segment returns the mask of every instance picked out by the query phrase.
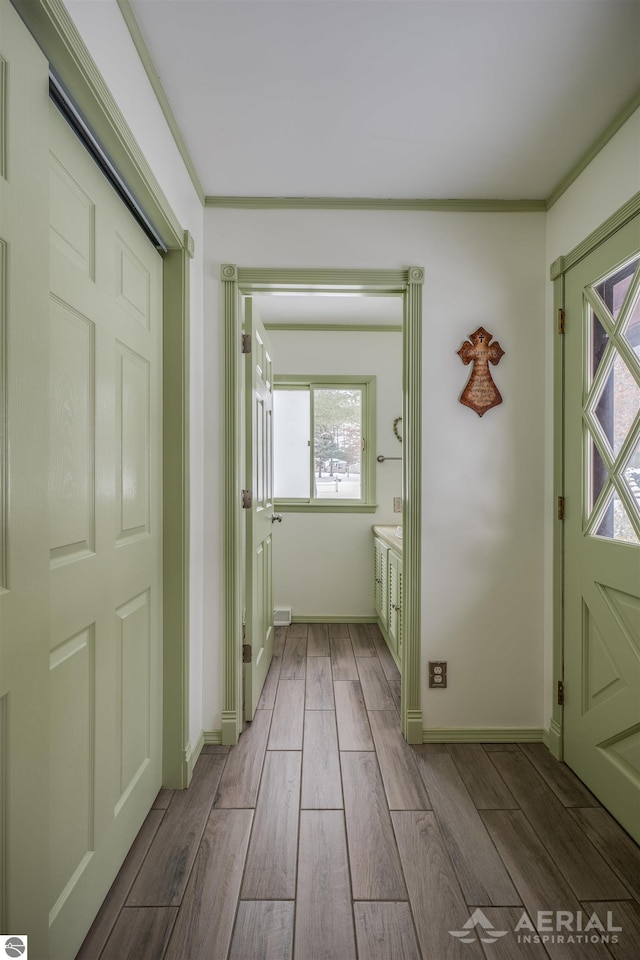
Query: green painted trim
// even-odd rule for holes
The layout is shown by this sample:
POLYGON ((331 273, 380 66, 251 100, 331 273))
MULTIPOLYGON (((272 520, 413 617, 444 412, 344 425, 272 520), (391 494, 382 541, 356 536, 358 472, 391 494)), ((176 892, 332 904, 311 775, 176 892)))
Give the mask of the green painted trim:
POLYGON ((267 323, 264 328, 269 331, 308 332, 325 332, 390 333, 402 333, 402 325, 398 324, 352 324, 346 323, 342 324, 304 323, 267 323))
POLYGON ((640 191, 635 194, 602 224, 566 255, 555 260, 550 268, 550 279, 554 280, 574 266, 591 253, 597 246, 605 241, 640 212, 640 191))
POLYGON ((502 213, 517 212, 545 212, 547 208, 546 199, 413 199, 306 197, 260 197, 238 196, 206 196, 204 202, 207 208, 280 209, 361 210, 451 212, 502 213))
POLYGON ((562 178, 551 192, 546 202, 546 209, 549 210, 561 197, 578 177, 595 158, 640 106, 640 91, 638 91, 627 103, 578 161, 562 178))
POLYGON ((215 730, 213 731, 204 731, 203 734, 204 744, 222 745, 222 730, 215 730))
POLYGON ((100 73, 62 0, 11 0, 14 6, 34 37, 98 140, 109 156, 149 218, 168 246, 181 248, 183 244, 183 230, 114 98, 100 73))
POLYGON ((220 268, 224 299, 224 333, 225 337, 224 386, 224 630, 223 671, 223 702, 221 732, 223 744, 236 744, 242 730, 242 640, 243 528, 241 508, 241 492, 243 485, 242 462, 242 447, 244 436, 242 417, 241 323, 237 271, 234 265, 225 264, 220 268))
POLYGON ((186 144, 161 83, 160 79, 131 6, 129 0, 116 0, 135 47, 154 92, 178 150, 181 156, 195 190, 201 203, 205 203, 205 194, 186 144))
POLYGON ((6 104, 7 98, 7 62, 0 56, 0 177, 6 180, 7 176, 7 108, 6 104))
POLYGON ((563 760, 563 730, 553 719, 550 724, 549 729, 544 731, 543 741, 553 756, 558 760, 563 760))
POLYGON ((202 751, 205 742, 203 730, 201 732, 193 745, 189 744, 185 751, 184 758, 184 764, 186 773, 187 787, 190 784, 197 761, 202 751))
POLYGON ((355 623, 373 624, 378 622, 376 616, 358 616, 346 615, 342 616, 328 615, 315 615, 311 616, 301 615, 292 615, 291 622, 294 623, 338 623, 342 624, 355 623))
POLYGON ((281 501, 277 500, 274 504, 277 511, 285 513, 317 513, 321 514, 334 513, 376 513, 379 505, 375 503, 371 504, 358 501, 345 501, 337 502, 332 500, 308 502, 281 501))
POLYGON ((403 569, 404 573, 403 628, 401 711, 402 732, 409 743, 419 742, 422 736, 423 721, 421 699, 421 618, 422 472, 422 289, 425 275, 422 267, 410 267, 407 273, 407 288, 404 300, 403 343, 403 451, 402 474, 403 518, 403 569))
POLYGON ((518 728, 500 727, 498 728, 435 728, 423 731, 422 743, 454 743, 458 742, 481 743, 543 742, 545 731, 541 728, 518 728))
POLYGON ((195 255, 195 242, 193 237, 188 230, 184 230, 183 235, 183 245, 190 259, 193 259, 195 255))
POLYGON ((419 266, 404 270, 254 269, 221 264, 220 276, 224 292, 225 353, 224 548, 225 554, 224 637, 223 652, 224 674, 224 697, 222 717, 222 743, 235 743, 240 733, 242 700, 241 678, 242 608, 241 596, 242 576, 239 561, 243 545, 240 511, 242 425, 240 415, 240 340, 239 295, 268 291, 323 293, 330 291, 365 296, 384 292, 403 295, 403 414, 404 418, 403 495, 404 556, 408 558, 404 572, 405 598, 404 650, 401 713, 402 730, 409 742, 422 742, 421 671, 421 469, 422 447, 421 422, 422 388, 422 289, 425 271, 419 266))
POLYGON ((163 450, 163 783, 165 787, 187 787, 190 777, 189 765, 184 762, 189 726, 189 543, 190 519, 189 486, 189 356, 190 270, 188 252, 184 249, 168 251, 163 264, 163 450))
MULTIPOLYGON (((557 686, 564 676, 564 521, 558 519, 555 511, 553 524, 553 605, 552 691, 552 713, 551 724, 558 733, 557 749, 562 753, 563 721, 563 707, 557 703, 557 686)), ((557 317, 559 309, 565 309, 565 276, 562 272, 553 282, 554 357, 553 362, 554 419, 553 428, 553 505, 557 504, 557 498, 564 495, 564 415, 565 393, 564 373, 565 365, 565 336, 558 333, 557 317)))

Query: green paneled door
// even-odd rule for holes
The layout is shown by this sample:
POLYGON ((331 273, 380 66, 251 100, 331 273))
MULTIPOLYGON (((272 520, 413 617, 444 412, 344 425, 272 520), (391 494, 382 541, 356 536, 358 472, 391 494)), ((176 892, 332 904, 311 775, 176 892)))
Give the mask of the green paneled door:
POLYGON ((49 535, 50 623, 50 890, 51 960, 73 957, 157 793, 161 779, 162 531, 161 527, 162 413, 162 261, 55 107, 50 107, 50 204, 49 535))
POLYGON ((565 760, 633 837, 640 842, 640 216, 636 218, 569 271, 566 278, 565 395, 565 760))
POLYGON ((246 510, 246 630, 245 643, 251 647, 250 661, 246 665, 245 684, 245 718, 249 720, 253 718, 271 660, 273 648, 272 534, 274 522, 279 515, 274 513, 273 492, 273 372, 272 353, 264 327, 257 313, 251 297, 244 297, 245 334, 250 338, 250 352, 246 356, 245 384, 246 442, 246 487, 251 493, 251 503, 246 510))

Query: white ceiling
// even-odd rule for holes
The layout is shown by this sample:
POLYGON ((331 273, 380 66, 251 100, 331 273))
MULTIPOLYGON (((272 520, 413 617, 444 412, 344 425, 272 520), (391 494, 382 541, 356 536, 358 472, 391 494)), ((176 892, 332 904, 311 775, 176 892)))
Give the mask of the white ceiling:
POLYGON ((636 0, 132 0, 132 7, 207 195, 409 198, 545 198, 640 87, 640 2, 636 0))
POLYGON ((403 318, 403 301, 401 296, 385 296, 371 297, 349 296, 287 295, 257 295, 252 298, 262 320, 266 323, 400 325, 403 318))

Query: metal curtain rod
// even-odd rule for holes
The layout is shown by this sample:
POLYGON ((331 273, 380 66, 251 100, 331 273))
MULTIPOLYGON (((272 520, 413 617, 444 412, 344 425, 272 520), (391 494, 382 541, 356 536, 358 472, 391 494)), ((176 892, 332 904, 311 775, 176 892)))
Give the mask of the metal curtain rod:
POLYGON ((389 460, 395 460, 399 461, 403 459, 400 457, 386 457, 383 455, 378 455, 376 459, 379 463, 383 463, 389 460))

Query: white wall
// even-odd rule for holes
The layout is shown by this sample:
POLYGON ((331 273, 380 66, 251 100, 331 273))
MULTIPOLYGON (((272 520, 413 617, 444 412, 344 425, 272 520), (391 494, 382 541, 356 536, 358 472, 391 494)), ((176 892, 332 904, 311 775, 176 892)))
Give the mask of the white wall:
POLYGON ((202 729, 203 674, 203 578, 210 593, 218 590, 218 579, 203 567, 203 454, 204 440, 203 405, 203 209, 178 151, 115 0, 88 2, 84 0, 65 0, 65 5, 133 133, 182 227, 191 231, 195 245, 195 256, 191 263, 190 282, 191 294, 190 333, 191 341, 190 408, 191 593, 190 598, 190 691, 189 740, 194 743, 202 729))
POLYGON ((568 253, 636 193, 640 190, 640 110, 637 110, 549 211, 546 220, 546 308, 547 312, 545 360, 547 375, 545 423, 546 446, 545 529, 545 726, 548 727, 552 712, 553 598, 553 563, 553 361, 554 337, 553 306, 553 286, 549 280, 549 266, 557 258, 568 253))
MULTIPOLYGON (((372 523, 401 523, 401 514, 393 514, 393 497, 402 495, 401 462, 376 463, 376 495, 379 508, 375 514, 325 514, 283 513, 283 523, 274 527, 274 598, 276 605, 292 605, 294 616, 374 617, 372 523)), ((274 358, 274 373, 282 374, 376 375, 377 413, 376 455, 401 456, 402 448, 392 433, 393 420, 402 414, 402 335, 398 333, 272 331, 270 335, 274 358)))
MULTIPOLYGON (((543 599, 545 320, 545 215, 346 211, 263 211, 210 209, 205 211, 206 274, 205 389, 206 421, 205 486, 212 494, 205 507, 205 550, 211 549, 210 565, 221 564, 221 417, 219 402, 223 368, 222 307, 218 278, 220 262, 231 262, 246 267, 318 267, 403 268, 413 264, 425 266, 423 383, 424 397, 423 467, 422 696, 426 727, 543 726, 543 599), (493 373, 505 403, 481 418, 457 402, 469 372, 455 354, 462 340, 482 323, 500 342, 507 353, 493 373), (449 689, 429 692, 426 687, 426 660, 445 659, 449 662, 449 689)), ((213 677, 222 674, 221 607, 205 600, 205 670, 213 677)), ((221 682, 205 696, 205 728, 220 727, 221 682)))

